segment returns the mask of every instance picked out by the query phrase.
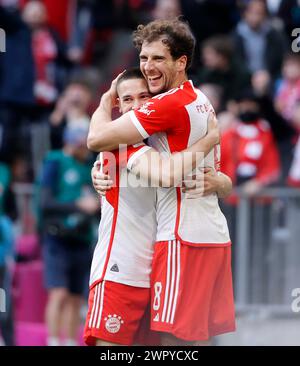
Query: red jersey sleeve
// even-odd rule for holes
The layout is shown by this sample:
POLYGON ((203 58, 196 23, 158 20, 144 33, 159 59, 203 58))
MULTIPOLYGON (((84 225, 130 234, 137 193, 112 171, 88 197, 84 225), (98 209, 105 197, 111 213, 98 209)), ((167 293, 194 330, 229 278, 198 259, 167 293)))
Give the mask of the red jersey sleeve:
POLYGON ((131 170, 133 164, 135 160, 151 148, 152 147, 148 146, 144 143, 137 143, 139 144, 132 145, 127 147, 126 153, 120 153, 120 166, 124 168, 127 167, 128 170, 131 170))
POLYGON ((172 104, 171 102, 173 98, 169 98, 167 97, 160 99, 153 98, 144 104, 140 109, 130 112, 130 117, 133 123, 139 131, 141 135, 145 138, 147 138, 151 135, 158 132, 163 132, 171 129, 175 127, 178 120, 182 112, 180 108, 173 108, 172 104), (175 109, 176 111, 176 117, 175 114, 175 109))
POLYGON ((149 149, 151 148, 144 143, 143 142, 132 145, 124 146, 119 150, 115 152, 117 165, 121 168, 126 168, 131 161, 136 159, 139 156, 149 149))
POLYGON ((114 182, 116 179, 116 173, 119 169, 123 169, 127 167, 130 170, 134 161, 145 152, 152 148, 142 142, 137 144, 133 145, 124 146, 118 150, 115 150, 111 152, 106 152, 100 153, 99 159, 101 163, 101 167, 100 170, 105 174, 109 174, 111 178, 114 182))

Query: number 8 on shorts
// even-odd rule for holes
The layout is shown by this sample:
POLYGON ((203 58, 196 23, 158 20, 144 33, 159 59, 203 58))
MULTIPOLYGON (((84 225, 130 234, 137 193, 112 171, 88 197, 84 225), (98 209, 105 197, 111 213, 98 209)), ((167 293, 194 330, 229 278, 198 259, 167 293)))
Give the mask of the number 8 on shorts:
POLYGON ((161 282, 155 282, 154 287, 155 295, 154 293, 153 305, 153 309, 154 311, 158 311, 160 307, 160 297, 162 290, 162 286, 161 282))

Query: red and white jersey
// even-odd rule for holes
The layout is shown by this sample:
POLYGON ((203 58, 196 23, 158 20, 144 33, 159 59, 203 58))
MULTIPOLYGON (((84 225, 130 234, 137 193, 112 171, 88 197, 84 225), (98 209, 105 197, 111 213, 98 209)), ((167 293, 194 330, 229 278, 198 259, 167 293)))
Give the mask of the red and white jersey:
MULTIPOLYGON (((186 81, 182 85, 167 92, 154 97, 147 102, 138 110, 130 112, 131 120, 145 139, 152 135, 148 140, 149 145, 162 153, 172 153, 186 149, 207 133, 207 123, 208 115, 213 109, 205 95, 200 90, 195 89, 191 81, 186 81)), ((187 199, 185 195, 180 188, 157 188, 157 218, 158 224, 156 241, 168 241, 176 238, 189 245, 216 246, 230 245, 230 239, 226 220, 218 205, 218 198, 216 194, 195 199, 187 199)), ((218 171, 220 156, 219 148, 215 148, 206 157, 203 165, 213 167, 218 171)))
POLYGON ((153 245, 155 241, 157 224, 155 207, 156 203, 156 189, 141 186, 134 175, 127 170, 132 161, 149 149, 144 143, 133 146, 129 146, 125 152, 115 151, 111 153, 104 153, 104 172, 108 166, 108 172, 114 182, 114 186, 107 192, 102 204, 102 214, 98 232, 98 241, 94 252, 89 283, 91 288, 103 280, 109 280, 115 282, 138 287, 150 287, 150 276, 153 251, 153 245))

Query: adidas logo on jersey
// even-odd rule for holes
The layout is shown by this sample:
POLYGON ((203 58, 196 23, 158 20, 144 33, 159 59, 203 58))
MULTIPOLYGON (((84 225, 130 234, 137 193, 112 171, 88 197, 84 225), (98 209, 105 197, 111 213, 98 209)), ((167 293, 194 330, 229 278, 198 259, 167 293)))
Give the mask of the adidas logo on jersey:
POLYGON ((158 322, 159 320, 159 313, 157 313, 153 320, 154 322, 158 322))
POLYGON ((117 264, 115 264, 109 269, 114 272, 119 272, 119 268, 117 264))

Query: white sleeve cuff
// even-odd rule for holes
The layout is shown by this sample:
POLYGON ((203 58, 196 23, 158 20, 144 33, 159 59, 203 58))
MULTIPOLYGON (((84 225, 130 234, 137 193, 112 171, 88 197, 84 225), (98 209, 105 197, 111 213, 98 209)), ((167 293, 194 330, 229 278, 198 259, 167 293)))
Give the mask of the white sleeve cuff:
POLYGON ((130 172, 131 170, 133 165, 136 160, 143 154, 147 151, 151 149, 151 147, 146 145, 145 146, 138 150, 130 156, 130 157, 127 164, 127 168, 130 172))

